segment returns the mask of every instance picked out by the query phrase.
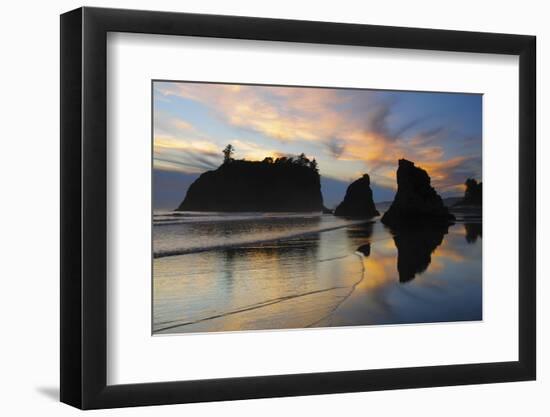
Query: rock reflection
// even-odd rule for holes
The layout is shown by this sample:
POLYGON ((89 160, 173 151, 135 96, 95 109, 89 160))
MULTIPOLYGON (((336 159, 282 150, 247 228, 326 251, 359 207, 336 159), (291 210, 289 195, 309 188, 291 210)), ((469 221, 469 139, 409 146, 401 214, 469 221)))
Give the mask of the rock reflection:
POLYGON ((363 256, 367 257, 370 255, 371 247, 370 243, 368 243, 360 246, 357 250, 357 252, 361 253, 363 256))
POLYGON ((374 223, 372 222, 367 222, 347 229, 347 235, 351 242, 355 243, 357 242, 362 243, 356 250, 356 252, 366 257, 370 256, 371 250, 371 244, 370 240, 372 236, 374 223))
POLYGON ((429 224, 419 224, 419 225, 403 227, 396 230, 392 228, 393 238, 398 252, 397 261, 397 267, 399 275, 399 281, 402 283, 408 282, 414 279, 416 275, 426 271, 431 262, 431 256, 435 249, 442 244, 444 236, 448 231, 448 226, 429 224))
POLYGON ((374 222, 366 222, 349 227, 346 231, 350 244, 356 247, 355 252, 356 252, 364 256, 370 256, 370 249, 372 233, 374 225, 374 222))
POLYGON ((364 223, 358 224, 351 226, 346 229, 347 236, 351 239, 355 240, 360 239, 370 239, 373 233, 374 222, 366 222, 364 223))
POLYGON ((478 240, 477 239, 482 237, 482 223, 464 223, 465 233, 465 238, 468 243, 474 243, 478 240))

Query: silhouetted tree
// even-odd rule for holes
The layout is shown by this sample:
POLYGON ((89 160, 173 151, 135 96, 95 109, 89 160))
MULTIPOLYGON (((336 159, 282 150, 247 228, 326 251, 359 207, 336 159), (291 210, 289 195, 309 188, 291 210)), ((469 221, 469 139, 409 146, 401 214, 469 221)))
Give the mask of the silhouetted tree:
POLYGON ((302 153, 297 157, 296 163, 300 166, 305 166, 309 165, 310 161, 305 155, 306 154, 302 153))
POLYGON ((229 144, 224 148, 223 152, 224 158, 224 163, 227 163, 232 161, 233 160, 234 148, 231 144, 229 144))
POLYGON ((309 166, 310 168, 316 172, 318 172, 318 164, 316 160, 315 161, 315 157, 314 159, 310 161, 309 166))
POLYGON ((273 158, 271 157, 265 157, 263 161, 262 162, 271 164, 272 162, 273 164, 273 158))

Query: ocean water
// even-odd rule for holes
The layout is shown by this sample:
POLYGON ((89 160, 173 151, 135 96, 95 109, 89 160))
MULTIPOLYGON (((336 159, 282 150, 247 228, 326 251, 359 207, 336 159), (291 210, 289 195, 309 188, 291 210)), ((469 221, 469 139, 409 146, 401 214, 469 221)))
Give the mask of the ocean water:
POLYGON ((457 213, 457 223, 448 228, 415 227, 395 232, 381 224, 378 218, 368 221, 349 220, 316 213, 222 213, 158 212, 154 214, 153 239, 153 334, 159 334, 345 326, 482 320, 482 255, 481 218, 475 213, 457 213))

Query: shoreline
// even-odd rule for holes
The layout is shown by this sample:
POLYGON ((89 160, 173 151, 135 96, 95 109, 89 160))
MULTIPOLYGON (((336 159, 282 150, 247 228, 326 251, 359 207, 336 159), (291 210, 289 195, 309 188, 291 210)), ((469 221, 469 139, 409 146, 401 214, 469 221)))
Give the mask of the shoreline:
POLYGON ((204 252, 214 250, 225 249, 235 247, 240 247, 248 245, 252 245, 262 243, 271 243, 284 241, 297 238, 340 229, 355 225, 366 224, 372 224, 376 223, 377 218, 367 219, 359 220, 336 226, 332 226, 315 230, 303 232, 299 232, 292 234, 288 234, 284 236, 265 239, 258 239, 247 241, 231 243, 228 244, 214 245, 201 248, 167 250, 162 252, 153 253, 153 259, 158 259, 166 257, 176 256, 204 252))

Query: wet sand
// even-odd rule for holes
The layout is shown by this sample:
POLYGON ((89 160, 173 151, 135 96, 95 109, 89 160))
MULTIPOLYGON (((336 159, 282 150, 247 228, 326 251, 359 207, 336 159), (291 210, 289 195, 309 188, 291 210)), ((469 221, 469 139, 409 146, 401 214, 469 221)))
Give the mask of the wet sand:
MULTIPOLYGON (((368 325, 482 320, 481 225, 479 217, 463 216, 447 230, 429 230, 425 228, 396 233, 383 226, 379 221, 336 225, 318 232, 304 233, 274 240, 239 244, 154 259, 153 304, 153 333, 159 334, 368 325)), ((261 226, 275 235, 285 220, 278 220, 270 227, 269 220, 261 226)), ((215 232, 223 235, 224 229, 236 230, 237 222, 230 225, 219 223, 215 232)), ((209 231, 215 226, 208 224, 209 231)))

